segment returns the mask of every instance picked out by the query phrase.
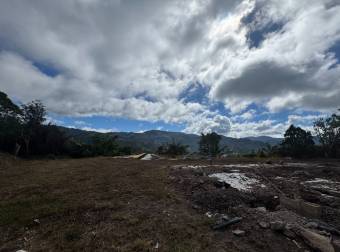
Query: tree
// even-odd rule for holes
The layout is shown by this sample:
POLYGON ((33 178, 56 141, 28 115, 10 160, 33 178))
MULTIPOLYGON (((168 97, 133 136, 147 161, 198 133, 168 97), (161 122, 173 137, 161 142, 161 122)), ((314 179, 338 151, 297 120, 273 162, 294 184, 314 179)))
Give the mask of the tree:
POLYGON ((214 132, 206 134, 204 134, 202 132, 201 137, 199 143, 199 149, 200 153, 204 155, 208 155, 214 157, 220 153, 220 149, 219 145, 221 138, 221 136, 214 132))
POLYGON ((21 119, 22 112, 19 107, 10 100, 6 94, 0 91, 0 150, 8 152, 15 152, 15 148, 19 140, 19 137, 22 130, 21 125, 20 119, 21 119))
POLYGON ((311 156, 313 153, 314 147, 314 143, 313 138, 310 131, 306 131, 298 127, 293 126, 295 125, 291 125, 287 130, 284 135, 284 139, 282 143, 281 144, 281 154, 296 157, 311 156))
POLYGON ((174 140, 172 143, 168 143, 164 145, 159 146, 157 153, 171 156, 185 155, 187 152, 188 145, 183 145, 180 143, 176 143, 174 140))
POLYGON ((92 151, 93 155, 96 156, 116 156, 120 154, 120 149, 118 144, 116 141, 118 137, 116 136, 103 137, 99 136, 94 136, 93 138, 92 151))
POLYGON ((337 151, 340 147, 340 115, 339 115, 334 114, 327 118, 321 118, 314 122, 314 129, 323 148, 325 156, 328 157, 336 157, 337 153, 337 151))
POLYGON ((22 137, 25 144, 26 155, 29 155, 30 146, 30 142, 31 140, 42 125, 45 120, 46 120, 45 115, 46 117, 46 110, 44 106, 40 101, 36 100, 24 105, 22 105, 21 111, 22 109, 23 128, 22 137))

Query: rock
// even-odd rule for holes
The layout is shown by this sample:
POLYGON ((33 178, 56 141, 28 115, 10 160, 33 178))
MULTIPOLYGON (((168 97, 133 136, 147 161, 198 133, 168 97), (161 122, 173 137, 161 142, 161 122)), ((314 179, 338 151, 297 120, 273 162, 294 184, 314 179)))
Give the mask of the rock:
POLYGON ((224 229, 231 225, 238 223, 242 220, 242 217, 236 217, 234 218, 233 218, 227 221, 223 221, 222 223, 219 223, 213 226, 212 228, 213 230, 217 230, 224 229))
POLYGON ((307 244, 313 249, 317 251, 326 252, 335 252, 334 248, 329 238, 316 233, 312 231, 307 229, 301 228, 300 232, 299 233, 300 235, 307 244))
POLYGON ((318 228, 318 223, 314 222, 309 222, 305 225, 307 228, 316 229, 318 228))
POLYGON ((194 169, 193 172, 196 176, 203 176, 204 174, 204 172, 202 168, 197 168, 199 169, 194 169))
POLYGON ((340 252, 340 240, 336 239, 333 239, 332 242, 332 244, 334 248, 335 252, 340 252))
POLYGON ((245 235, 245 231, 237 229, 235 230, 233 230, 232 233, 237 236, 244 236, 245 235))
POLYGON ((264 229, 268 229, 270 226, 270 224, 266 222, 264 222, 262 221, 258 223, 260 227, 264 229))
POLYGON ((285 228, 286 224, 282 221, 273 221, 275 222, 270 222, 270 226, 273 231, 282 232, 285 228))
POLYGON ((306 171, 299 170, 294 172, 293 171, 292 176, 307 176, 307 177, 311 175, 310 173, 306 171))
POLYGON ((218 180, 214 180, 214 186, 217 188, 229 188, 230 186, 231 185, 223 181, 218 180))
POLYGON ((200 207, 198 205, 194 204, 193 203, 192 208, 196 210, 200 209, 200 207))
POLYGON ((225 214, 221 214, 220 216, 220 220, 225 221, 229 221, 230 219, 230 217, 229 216, 225 214))
POLYGON ((40 220, 39 219, 35 219, 32 221, 36 224, 40 224, 40 220))
POLYGON ((291 224, 287 223, 285 226, 284 231, 283 229, 283 234, 287 237, 292 239, 296 238, 296 234, 294 230, 295 228, 295 226, 291 224))
POLYGON ((260 212, 266 213, 267 211, 268 210, 264 207, 257 207, 256 210, 260 212))
POLYGON ((291 230, 284 230, 283 233, 285 236, 292 239, 296 237, 296 234, 291 230))

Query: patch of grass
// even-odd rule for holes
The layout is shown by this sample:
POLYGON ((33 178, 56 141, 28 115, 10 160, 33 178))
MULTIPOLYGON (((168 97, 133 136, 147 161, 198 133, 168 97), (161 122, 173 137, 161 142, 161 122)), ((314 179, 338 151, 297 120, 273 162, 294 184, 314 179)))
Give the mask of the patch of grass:
POLYGON ((0 202, 0 226, 12 225, 17 226, 28 225, 32 224, 34 219, 37 219, 54 214, 55 214, 64 210, 64 206, 63 202, 55 199, 47 198, 35 198, 31 199, 18 200, 14 201, 0 202))
POLYGON ((132 250, 130 251, 142 252, 146 252, 151 251, 152 247, 152 242, 137 238, 132 244, 130 249, 132 250))
POLYGON ((64 239, 68 242, 72 242, 77 241, 81 239, 81 231, 79 229, 75 228, 67 230, 64 234, 64 239))

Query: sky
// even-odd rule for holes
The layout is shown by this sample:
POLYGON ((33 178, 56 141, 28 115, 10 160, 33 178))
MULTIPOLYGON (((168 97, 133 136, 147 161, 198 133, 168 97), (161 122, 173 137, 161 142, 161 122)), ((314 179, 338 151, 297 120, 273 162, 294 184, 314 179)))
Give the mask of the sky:
POLYGON ((25 103, 39 98, 48 110, 48 121, 59 125, 102 132, 117 131, 141 132, 154 129, 200 134, 213 131, 231 137, 266 136, 281 137, 291 123, 312 131, 313 120, 335 112, 340 106, 340 0, 127 0, 2 0, 0 4, 0 90, 7 93, 16 103, 25 103))

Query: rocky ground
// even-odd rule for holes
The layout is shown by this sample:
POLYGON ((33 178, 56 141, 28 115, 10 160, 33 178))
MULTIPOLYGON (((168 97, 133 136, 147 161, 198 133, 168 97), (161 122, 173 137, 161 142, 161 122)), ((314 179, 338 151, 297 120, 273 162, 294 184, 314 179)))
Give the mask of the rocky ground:
POLYGON ((308 161, 278 160, 230 159, 214 161, 212 165, 205 161, 197 160, 154 160, 146 161, 130 159, 97 158, 85 159, 39 160, 19 160, 2 155, 0 161, 0 251, 209 251, 337 251, 340 225, 339 205, 340 201, 340 161, 318 160, 308 161))

